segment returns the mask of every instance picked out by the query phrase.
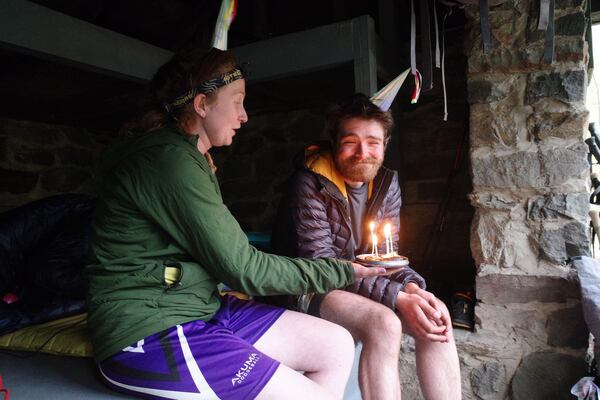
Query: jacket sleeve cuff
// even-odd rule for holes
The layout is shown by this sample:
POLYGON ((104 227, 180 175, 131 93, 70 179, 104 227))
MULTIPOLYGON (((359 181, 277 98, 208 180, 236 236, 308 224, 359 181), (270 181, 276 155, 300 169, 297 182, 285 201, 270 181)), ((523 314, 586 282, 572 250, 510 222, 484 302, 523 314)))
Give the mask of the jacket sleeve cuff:
POLYGON ((395 273, 390 276, 390 279, 402 285, 402 289, 403 291, 407 284, 412 282, 418 285, 422 289, 426 289, 426 283, 424 278, 415 271, 407 267, 398 272, 395 273))

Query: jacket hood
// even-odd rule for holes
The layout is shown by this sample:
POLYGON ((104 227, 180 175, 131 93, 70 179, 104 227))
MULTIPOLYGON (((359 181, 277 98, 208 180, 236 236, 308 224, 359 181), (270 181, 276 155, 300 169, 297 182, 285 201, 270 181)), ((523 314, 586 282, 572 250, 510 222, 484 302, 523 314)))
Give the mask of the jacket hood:
MULTIPOLYGON (((333 155, 331 145, 327 142, 319 142, 306 146, 296 159, 296 167, 300 169, 307 169, 331 182, 340 192, 347 201, 348 196, 344 179, 342 175, 336 167, 333 159, 333 155)), ((369 198, 371 197, 373 189, 373 180, 369 184, 369 198)))
MULTIPOLYGON (((179 143, 183 141, 187 142, 192 146, 196 147, 199 136, 185 135, 173 127, 164 127, 138 136, 116 139, 103 153, 99 165, 100 176, 103 177, 123 161, 132 157, 137 153, 145 149, 156 146, 162 146, 170 144, 179 143)), ((199 151, 198 156, 203 157, 199 151)))

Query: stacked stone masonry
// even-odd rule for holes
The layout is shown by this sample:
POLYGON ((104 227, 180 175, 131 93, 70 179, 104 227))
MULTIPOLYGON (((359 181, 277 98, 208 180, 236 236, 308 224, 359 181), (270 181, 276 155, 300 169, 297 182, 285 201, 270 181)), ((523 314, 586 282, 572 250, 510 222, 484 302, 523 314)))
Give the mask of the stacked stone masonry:
POLYGON ((584 355, 587 344, 587 331, 582 318, 576 275, 567 262, 569 256, 587 254, 589 247, 588 222, 588 197, 589 167, 586 159, 587 148, 583 141, 589 116, 584 104, 587 78, 588 44, 585 40, 585 4, 581 1, 556 1, 555 61, 550 65, 543 63, 544 33, 537 30, 539 2, 512 0, 490 8, 493 48, 489 54, 483 53, 478 6, 466 6, 469 24, 465 48, 468 59, 468 97, 470 105, 470 151, 473 191, 470 198, 475 211, 471 232, 471 248, 477 269, 476 282, 477 297, 475 333, 459 333, 465 399, 571 399, 568 389, 585 373, 584 355))
POLYGON ((97 192, 93 178, 94 174, 94 167, 101 150, 110 138, 103 132, 94 132, 84 129, 33 122, 7 119, 0 119, 0 212, 7 210, 38 199, 62 193, 84 193, 93 194, 97 192))

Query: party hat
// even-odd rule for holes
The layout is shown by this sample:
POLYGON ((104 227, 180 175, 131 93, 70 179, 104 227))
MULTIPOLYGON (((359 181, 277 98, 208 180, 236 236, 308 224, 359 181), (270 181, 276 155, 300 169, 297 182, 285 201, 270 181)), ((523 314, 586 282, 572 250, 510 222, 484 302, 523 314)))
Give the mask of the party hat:
POLYGON ((412 69, 408 68, 370 98, 371 101, 376 105, 383 111, 388 111, 401 86, 412 69))

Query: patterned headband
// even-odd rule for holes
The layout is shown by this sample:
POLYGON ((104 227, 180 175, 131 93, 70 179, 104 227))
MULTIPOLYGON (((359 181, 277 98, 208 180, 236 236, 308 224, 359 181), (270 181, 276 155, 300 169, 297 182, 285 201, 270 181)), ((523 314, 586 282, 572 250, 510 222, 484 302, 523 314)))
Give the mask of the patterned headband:
POLYGON ((171 113, 174 109, 182 107, 190 102, 199 94, 208 94, 214 92, 219 88, 235 81, 239 79, 243 79, 244 77, 242 66, 238 65, 220 77, 219 77, 208 80, 193 88, 185 94, 177 97, 171 103, 163 103, 163 106, 168 113, 171 113))

